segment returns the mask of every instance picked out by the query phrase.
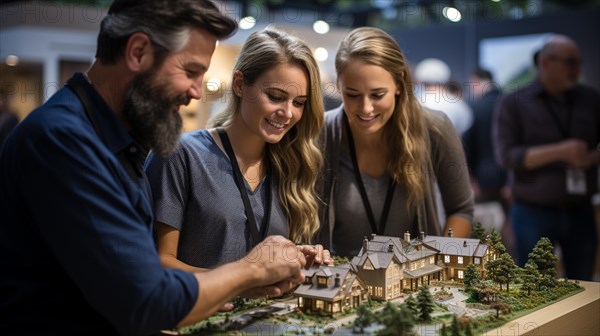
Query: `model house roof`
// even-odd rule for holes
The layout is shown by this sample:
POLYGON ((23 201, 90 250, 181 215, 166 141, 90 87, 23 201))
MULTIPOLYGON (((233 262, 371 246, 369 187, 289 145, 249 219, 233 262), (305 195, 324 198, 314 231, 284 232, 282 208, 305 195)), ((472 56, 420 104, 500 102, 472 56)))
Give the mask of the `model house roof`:
MULTIPOLYGON (((363 240, 363 247, 357 256, 361 257, 365 254, 370 256, 375 254, 379 260, 384 262, 380 267, 387 267, 391 260, 391 255, 395 256, 400 263, 410 262, 434 255, 439 252, 434 247, 427 245, 416 239, 407 241, 398 237, 385 236, 379 235, 372 235, 370 240, 363 240)), ((370 257, 371 261, 376 257, 370 257)), ((363 264, 358 262, 357 266, 363 264)))
POLYGON ((437 265, 427 265, 427 266, 417 269, 413 271, 404 270, 404 276, 407 278, 418 278, 425 275, 434 273, 443 270, 443 267, 441 267, 437 265))
POLYGON ((479 239, 466 238, 431 236, 426 236, 423 241, 427 245, 438 250, 440 254, 447 255, 465 256, 474 257, 483 257, 487 249, 487 245, 482 243, 479 239))
POLYGON ((332 300, 339 296, 343 296, 350 291, 352 286, 355 281, 360 281, 357 277, 355 271, 348 266, 318 266, 314 265, 308 270, 303 270, 303 274, 306 276, 311 276, 310 282, 306 282, 302 284, 294 291, 294 295, 308 298, 312 298, 328 300, 332 300), (319 278, 323 279, 324 278, 326 282, 325 285, 319 285, 319 278), (338 279, 336 284, 336 278, 338 279))

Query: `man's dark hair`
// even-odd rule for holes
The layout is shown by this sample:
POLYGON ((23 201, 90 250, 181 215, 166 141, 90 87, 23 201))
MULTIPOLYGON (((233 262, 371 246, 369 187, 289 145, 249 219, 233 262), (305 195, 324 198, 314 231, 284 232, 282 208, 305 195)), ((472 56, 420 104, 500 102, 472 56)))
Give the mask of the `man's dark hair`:
POLYGON ((479 67, 473 72, 473 76, 477 77, 477 78, 486 80, 493 81, 493 76, 491 72, 483 68, 479 68, 479 67))
POLYGON ((237 23, 232 19, 221 13, 213 2, 206 0, 148 0, 144 1, 132 0, 115 0, 110 7, 107 15, 102 21, 98 39, 96 57, 103 64, 113 64, 124 55, 124 50, 130 36, 138 32, 145 33, 151 39, 155 52, 156 64, 160 64, 168 54, 184 47, 189 37, 189 29, 194 28, 202 29, 214 35, 220 40, 231 36, 237 30, 237 23))

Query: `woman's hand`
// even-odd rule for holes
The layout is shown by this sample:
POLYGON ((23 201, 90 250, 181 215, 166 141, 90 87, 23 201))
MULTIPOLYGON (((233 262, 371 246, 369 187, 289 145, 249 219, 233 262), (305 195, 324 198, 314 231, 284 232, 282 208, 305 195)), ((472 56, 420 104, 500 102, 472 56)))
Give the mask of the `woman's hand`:
POLYGON ((305 257, 307 262, 305 268, 308 269, 314 263, 329 266, 333 266, 333 260, 329 251, 323 248, 323 246, 319 244, 315 245, 298 245, 297 247, 300 253, 302 253, 305 257))

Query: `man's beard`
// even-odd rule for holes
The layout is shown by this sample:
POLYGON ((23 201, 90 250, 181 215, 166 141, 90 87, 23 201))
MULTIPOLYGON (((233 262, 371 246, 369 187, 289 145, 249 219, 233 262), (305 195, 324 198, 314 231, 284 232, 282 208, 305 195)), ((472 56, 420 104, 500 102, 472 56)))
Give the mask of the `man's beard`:
POLYGON ((185 93, 174 98, 167 97, 167 86, 156 81, 155 71, 151 70, 134 77, 126 93, 124 103, 124 115, 130 124, 132 136, 146 149, 151 149, 161 156, 166 156, 174 152, 178 144, 182 127, 182 119, 178 112, 178 106, 188 104, 190 99, 185 93))

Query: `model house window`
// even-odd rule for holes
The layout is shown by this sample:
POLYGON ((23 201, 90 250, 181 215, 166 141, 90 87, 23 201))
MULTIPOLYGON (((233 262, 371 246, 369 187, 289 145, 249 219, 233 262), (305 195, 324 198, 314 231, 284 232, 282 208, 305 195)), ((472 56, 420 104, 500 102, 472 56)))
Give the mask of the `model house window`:
POLYGON ((425 259, 422 259, 420 263, 421 265, 420 266, 421 268, 425 267, 425 259))
POLYGON ((339 312, 340 310, 340 304, 341 303, 337 302, 333 304, 333 310, 334 314, 335 312, 339 312))
POLYGON ((315 305, 316 303, 316 309, 324 309, 324 301, 322 300, 316 300, 315 305))
POLYGON ((416 264, 413 262, 411 262, 410 267, 411 271, 416 269, 416 264))
POLYGON ((327 278, 325 277, 318 277, 318 285, 321 286, 326 286, 327 284, 327 278))
POLYGON ((312 282, 312 278, 310 276, 306 276, 305 278, 305 282, 306 284, 310 284, 312 282))
POLYGON ((464 274, 463 270, 458 270, 458 277, 459 279, 463 279, 464 278, 464 274))
POLYGON ((373 293, 373 286, 368 286, 368 291, 369 295, 371 295, 372 297, 373 293))
POLYGON ((444 262, 446 263, 450 263, 450 257, 449 255, 445 255, 444 258, 444 262))
POLYGON ((476 264, 480 264, 480 258, 474 258, 474 263, 476 264))
POLYGON ((375 296, 377 296, 382 297, 383 295, 383 288, 379 286, 378 286, 375 288, 376 292, 375 296))
POLYGON ((435 264, 435 260, 434 256, 431 256, 430 259, 429 264, 435 264))
POLYGON ((464 257, 460 256, 458 258, 458 264, 463 264, 463 258, 464 257))

